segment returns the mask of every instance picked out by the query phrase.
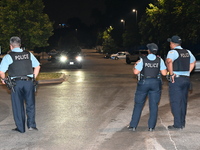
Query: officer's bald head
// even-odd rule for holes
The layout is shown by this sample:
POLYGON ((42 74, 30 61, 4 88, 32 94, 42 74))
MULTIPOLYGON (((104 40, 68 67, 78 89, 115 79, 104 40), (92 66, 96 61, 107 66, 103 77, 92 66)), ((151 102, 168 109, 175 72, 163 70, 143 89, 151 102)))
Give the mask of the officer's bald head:
POLYGON ((19 37, 15 36, 14 36, 10 38, 10 44, 13 48, 18 47, 22 46, 21 45, 21 39, 19 37))

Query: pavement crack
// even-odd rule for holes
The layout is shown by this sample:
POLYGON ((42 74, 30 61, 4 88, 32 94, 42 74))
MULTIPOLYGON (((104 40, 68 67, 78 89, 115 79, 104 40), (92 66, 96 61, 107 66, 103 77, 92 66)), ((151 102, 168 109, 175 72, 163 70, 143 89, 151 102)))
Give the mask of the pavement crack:
POLYGON ((168 128, 163 122, 161 117, 159 116, 160 121, 162 125, 166 128, 168 136, 170 140, 174 146, 175 150, 179 150, 178 149, 174 140, 173 140, 169 130, 168 129, 168 128))

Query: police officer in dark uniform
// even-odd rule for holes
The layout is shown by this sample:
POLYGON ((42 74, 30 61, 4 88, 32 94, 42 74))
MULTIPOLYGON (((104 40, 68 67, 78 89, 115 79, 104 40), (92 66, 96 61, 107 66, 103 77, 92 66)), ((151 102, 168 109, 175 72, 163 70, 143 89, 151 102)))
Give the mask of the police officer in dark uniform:
POLYGON ((16 127, 13 131, 17 131, 21 133, 25 133, 25 121, 27 124, 27 126, 30 131, 35 130, 37 130, 36 126, 35 117, 35 89, 34 82, 39 72, 40 68, 40 64, 33 54, 27 51, 25 51, 20 48, 21 44, 21 39, 18 37, 11 37, 10 42, 10 46, 11 52, 4 56, 1 63, 0 70, 0 74, 2 81, 3 84, 5 84, 4 80, 5 78, 5 72, 8 71, 8 75, 9 75, 14 85, 13 89, 11 91, 12 109, 16 127), (26 119, 26 115, 27 117, 27 122, 26 119), (25 105, 26 107, 23 106, 25 105))
POLYGON ((134 68, 133 69, 133 73, 139 76, 139 78, 140 78, 138 82, 136 91, 135 96, 134 110, 133 110, 131 122, 127 128, 130 130, 135 131, 138 125, 142 111, 144 105, 146 100, 147 95, 149 99, 149 109, 150 113, 149 116, 148 125, 149 131, 153 131, 155 128, 157 120, 158 108, 158 104, 160 100, 161 94, 162 81, 161 80, 161 74, 165 76, 167 72, 165 64, 163 60, 159 57, 154 54, 156 54, 158 50, 158 46, 154 43, 149 43, 151 44, 147 44, 148 51, 149 53, 148 55, 143 57, 137 62, 136 63, 134 68))
POLYGON ((171 108, 172 113, 174 117, 174 124, 168 127, 169 130, 177 130, 181 129, 185 127, 185 120, 187 108, 187 104, 188 92, 190 85, 190 77, 189 79, 190 73, 194 67, 196 62, 195 58, 192 53, 188 50, 182 48, 181 45, 182 41, 180 37, 176 35, 171 37, 173 38, 168 38, 167 41, 170 42, 170 46, 171 50, 169 51, 167 56, 166 63, 170 76, 171 81, 169 83, 169 92, 171 108))

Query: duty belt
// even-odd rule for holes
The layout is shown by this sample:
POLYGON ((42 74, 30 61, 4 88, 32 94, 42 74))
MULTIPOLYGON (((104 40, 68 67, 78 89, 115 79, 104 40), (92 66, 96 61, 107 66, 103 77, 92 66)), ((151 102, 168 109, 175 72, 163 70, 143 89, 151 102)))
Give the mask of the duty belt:
POLYGON ((159 77, 155 76, 157 77, 153 76, 144 76, 140 78, 143 79, 153 79, 154 77, 154 79, 159 77))
POLYGON ((183 77, 189 78, 189 76, 181 75, 175 75, 176 78, 183 77))
POLYGON ((144 78, 159 78, 156 76, 157 77, 153 76, 147 76, 144 78))
POLYGON ((33 78, 29 77, 15 77, 17 78, 13 78, 12 81, 16 81, 21 80, 26 81, 33 80, 33 78))

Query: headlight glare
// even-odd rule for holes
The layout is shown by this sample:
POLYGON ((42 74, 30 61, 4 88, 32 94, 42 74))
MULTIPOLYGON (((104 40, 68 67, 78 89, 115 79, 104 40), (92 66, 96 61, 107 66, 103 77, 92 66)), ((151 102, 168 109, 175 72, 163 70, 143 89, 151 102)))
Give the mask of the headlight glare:
POLYGON ((82 61, 82 57, 80 56, 78 56, 76 57, 77 61, 82 61))
POLYGON ((67 59, 67 57, 65 56, 61 56, 60 59, 61 62, 65 62, 67 59))

